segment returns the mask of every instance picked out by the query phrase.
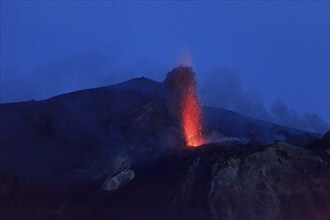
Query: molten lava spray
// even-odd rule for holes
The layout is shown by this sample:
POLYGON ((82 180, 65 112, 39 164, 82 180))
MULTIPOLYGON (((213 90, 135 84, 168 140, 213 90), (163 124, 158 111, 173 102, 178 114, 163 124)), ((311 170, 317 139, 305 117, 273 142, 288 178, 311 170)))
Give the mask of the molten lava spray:
POLYGON ((186 93, 184 95, 182 105, 181 113, 182 121, 182 125, 187 144, 189 146, 195 146, 195 147, 203 144, 204 142, 201 131, 202 127, 201 126, 201 109, 199 101, 195 91, 195 87, 191 86, 193 87, 188 88, 186 93))
POLYGON ((197 147, 205 143, 205 141, 202 135, 202 114, 201 107, 196 91, 196 84, 193 71, 191 67, 181 66, 174 69, 166 76, 165 85, 169 88, 172 93, 172 100, 174 107, 175 111, 179 117, 181 124, 183 133, 187 146, 197 147))

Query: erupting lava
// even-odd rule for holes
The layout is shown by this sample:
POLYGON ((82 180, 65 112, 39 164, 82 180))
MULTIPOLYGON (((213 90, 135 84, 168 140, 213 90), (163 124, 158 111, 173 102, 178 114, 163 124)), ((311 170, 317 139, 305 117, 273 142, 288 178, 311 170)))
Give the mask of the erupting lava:
POLYGON ((200 145, 204 144, 204 141, 201 130, 202 129, 201 122, 201 109, 200 104, 198 98, 196 94, 195 86, 191 85, 193 86, 189 87, 183 96, 181 113, 182 121, 182 125, 187 145, 196 147, 200 145))
POLYGON ((171 90, 172 94, 172 100, 175 111, 179 117, 181 123, 183 134, 185 138, 187 146, 196 147, 201 145, 205 143, 202 133, 202 114, 201 107, 196 91, 196 83, 194 78, 194 74, 191 67, 181 66, 180 67, 173 69, 167 76, 165 83, 167 87, 171 90))

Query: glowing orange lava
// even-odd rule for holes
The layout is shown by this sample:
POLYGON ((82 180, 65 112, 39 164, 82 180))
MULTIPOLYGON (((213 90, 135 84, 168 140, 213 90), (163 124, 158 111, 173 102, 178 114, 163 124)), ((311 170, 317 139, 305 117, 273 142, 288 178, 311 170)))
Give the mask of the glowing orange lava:
POLYGON ((189 87, 188 87, 183 95, 181 114, 182 125, 184 134, 186 140, 186 144, 189 146, 197 147, 205 143, 204 139, 202 135, 202 122, 201 118, 202 114, 201 107, 198 97, 196 93, 195 84, 193 81, 189 87))
POLYGON ((197 147, 206 143, 205 139, 202 134, 202 109, 196 91, 196 86, 195 75, 193 71, 191 66, 180 65, 179 67, 175 68, 170 72, 168 73, 166 78, 164 82, 165 86, 169 89, 171 95, 169 104, 171 113, 179 119, 182 130, 182 134, 184 137, 187 146, 192 147, 197 147))

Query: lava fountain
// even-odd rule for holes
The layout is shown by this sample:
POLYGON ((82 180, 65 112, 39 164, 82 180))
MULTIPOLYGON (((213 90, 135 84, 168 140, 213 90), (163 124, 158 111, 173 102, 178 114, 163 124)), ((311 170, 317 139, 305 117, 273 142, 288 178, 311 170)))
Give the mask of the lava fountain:
POLYGON ((202 134, 202 111, 200 102, 198 98, 196 90, 196 86, 195 75, 191 67, 181 66, 174 69, 168 74, 164 84, 170 89, 172 95, 171 99, 172 107, 178 116, 181 124, 182 130, 187 146, 197 147, 205 143, 204 138, 202 134))
POLYGON ((202 136, 201 113, 201 108, 200 103, 196 94, 195 87, 191 86, 193 87, 188 88, 186 93, 184 95, 182 102, 181 116, 182 120, 182 126, 187 144, 189 146, 193 146, 195 147, 203 144, 204 140, 202 136))

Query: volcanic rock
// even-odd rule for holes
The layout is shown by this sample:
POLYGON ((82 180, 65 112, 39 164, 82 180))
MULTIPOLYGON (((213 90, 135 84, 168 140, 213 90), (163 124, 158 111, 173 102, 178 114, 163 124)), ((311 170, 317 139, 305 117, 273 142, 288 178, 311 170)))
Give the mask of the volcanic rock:
POLYGON ((205 134, 212 143, 195 148, 189 148, 185 146, 179 121, 171 112, 169 105, 171 97, 167 88, 164 84, 144 78, 138 78, 115 85, 65 94, 45 100, 0 105, 0 219, 233 219, 325 219, 330 215, 329 210, 330 190, 329 161, 325 156, 328 149, 328 134, 318 141, 319 135, 247 117, 227 110, 208 107, 203 107, 203 117, 206 129, 205 134))
POLYGON ((126 188, 123 188, 103 201, 107 210, 117 219, 226 219, 231 220, 252 219, 326 219, 330 214, 330 175, 329 164, 309 150, 297 147, 284 142, 278 142, 263 148, 246 149, 249 146, 227 146, 215 144, 207 145, 197 149, 188 149, 175 156, 166 158, 155 164, 126 188), (119 206, 121 211, 117 211, 119 206))
POLYGON ((121 172, 113 177, 110 177, 105 180, 102 186, 102 189, 108 191, 112 191, 116 190, 125 185, 129 182, 134 179, 135 175, 134 171, 130 170, 125 170, 121 172))
POLYGON ((327 131, 322 138, 309 146, 310 149, 314 151, 323 158, 329 162, 330 162, 330 131, 327 131))

